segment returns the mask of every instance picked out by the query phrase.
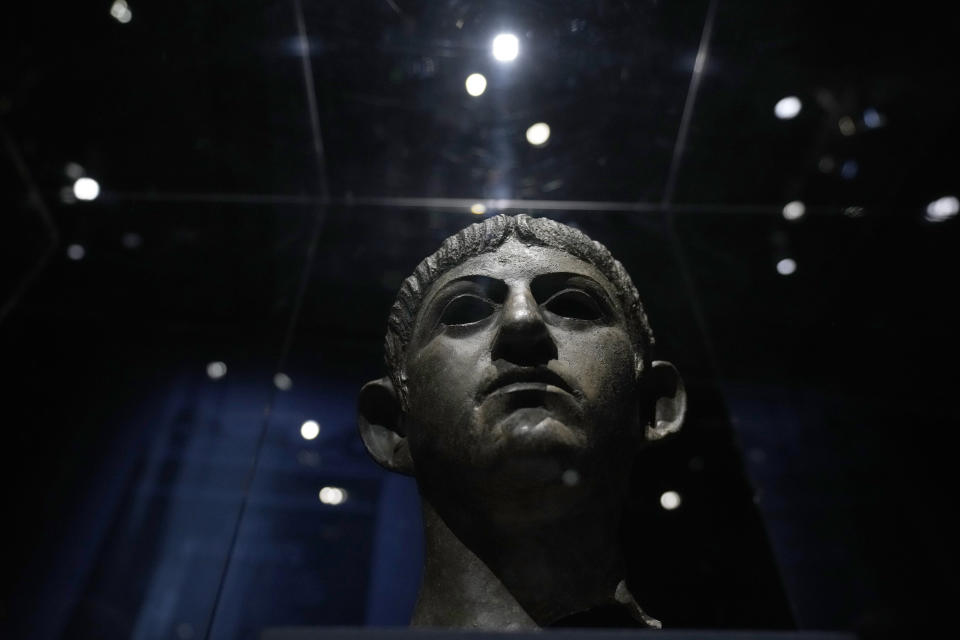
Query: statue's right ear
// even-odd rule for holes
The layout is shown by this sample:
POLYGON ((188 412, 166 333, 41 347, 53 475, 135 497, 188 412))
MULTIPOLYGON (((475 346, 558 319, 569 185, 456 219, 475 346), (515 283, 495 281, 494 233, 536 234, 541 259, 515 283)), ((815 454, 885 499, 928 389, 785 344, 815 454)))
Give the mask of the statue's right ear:
POLYGON ((370 455, 382 466, 392 471, 410 475, 414 474, 413 462, 403 425, 399 399, 389 376, 368 382, 361 388, 358 403, 358 428, 363 441, 370 455))

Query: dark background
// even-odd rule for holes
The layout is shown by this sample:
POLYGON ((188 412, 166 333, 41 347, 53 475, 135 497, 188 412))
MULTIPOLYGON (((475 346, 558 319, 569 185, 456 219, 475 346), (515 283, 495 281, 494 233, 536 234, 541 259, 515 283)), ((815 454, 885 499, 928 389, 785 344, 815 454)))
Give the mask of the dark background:
POLYGON ((4 533, 0 627, 5 638, 254 638, 262 628, 293 625, 403 625, 413 604, 422 552, 414 486, 369 462, 354 432, 354 402, 361 383, 380 374, 386 314, 401 280, 448 235, 477 219, 469 207, 482 202, 488 214, 524 211, 572 224, 608 246, 632 274, 652 318, 660 357, 676 362, 691 391, 691 415, 683 433, 639 459, 628 523, 632 586, 641 604, 668 627, 840 629, 880 638, 943 623, 956 603, 956 449, 958 221, 927 215, 929 203, 958 193, 957 25, 940 5, 916 3, 891 11, 876 3, 685 2, 402 0, 127 1, 128 23, 111 17, 111 1, 19 4, 0 25, 0 341, 4 533), (521 53, 511 64, 494 61, 489 43, 499 31, 517 34, 521 53), (71 186, 81 174, 97 179, 102 191, 95 201, 76 201, 71 186), (773 107, 784 96, 798 96, 803 108, 793 119, 777 119, 773 107), (546 146, 528 145, 523 132, 538 120, 552 127, 546 146), (489 80, 483 96, 468 96, 463 80, 476 71, 489 80), (317 500, 324 485, 347 490, 339 506, 317 500), (298 431, 307 418, 321 423, 320 437, 307 442, 298 431), (805 203, 806 215, 788 221, 782 207, 794 199, 805 203), (660 508, 665 490, 681 494, 677 510, 660 508), (215 360, 228 366, 219 380, 205 373, 215 360), (776 265, 794 259, 796 272, 781 276, 776 265))

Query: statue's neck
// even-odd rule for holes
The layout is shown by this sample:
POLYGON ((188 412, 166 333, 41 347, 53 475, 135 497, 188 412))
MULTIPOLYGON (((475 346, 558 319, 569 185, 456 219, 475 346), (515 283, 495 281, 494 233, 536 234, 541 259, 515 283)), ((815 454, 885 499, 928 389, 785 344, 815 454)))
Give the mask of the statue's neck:
POLYGON ((458 537, 425 498, 423 502, 426 555, 423 581, 412 621, 412 625, 507 630, 545 626, 568 615, 610 603, 624 576, 623 558, 619 543, 617 514, 605 513, 581 514, 574 520, 527 527, 523 531, 488 535, 479 540, 468 531, 458 537), (470 547, 462 538, 470 539, 470 547))

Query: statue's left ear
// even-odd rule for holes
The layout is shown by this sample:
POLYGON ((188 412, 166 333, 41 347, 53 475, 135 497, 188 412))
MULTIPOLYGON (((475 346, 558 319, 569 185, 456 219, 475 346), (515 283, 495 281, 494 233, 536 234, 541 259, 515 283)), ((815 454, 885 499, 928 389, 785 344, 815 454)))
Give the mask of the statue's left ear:
POLYGON ((650 369, 644 372, 643 376, 645 385, 646 397, 655 403, 651 423, 647 425, 645 434, 648 441, 657 440, 677 431, 681 428, 686 409, 686 394, 683 382, 677 370, 671 363, 664 361, 653 361, 650 369))

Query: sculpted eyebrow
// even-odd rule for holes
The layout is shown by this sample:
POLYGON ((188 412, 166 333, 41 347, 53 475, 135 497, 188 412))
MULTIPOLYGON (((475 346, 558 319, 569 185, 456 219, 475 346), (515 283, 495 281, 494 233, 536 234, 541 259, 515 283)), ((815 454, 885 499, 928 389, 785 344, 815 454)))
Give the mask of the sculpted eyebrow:
POLYGON ((437 293, 433 300, 440 300, 452 289, 458 292, 476 290, 495 301, 500 301, 505 297, 507 289, 506 283, 501 280, 487 276, 479 275, 466 275, 454 279, 444 285, 437 293), (466 286, 470 284, 476 285, 473 287, 466 286))
POLYGON ((562 272, 543 274, 535 277, 530 287, 535 299, 540 303, 553 294, 569 286, 575 286, 588 289, 606 301, 610 301, 610 295, 602 285, 587 274, 562 272))

